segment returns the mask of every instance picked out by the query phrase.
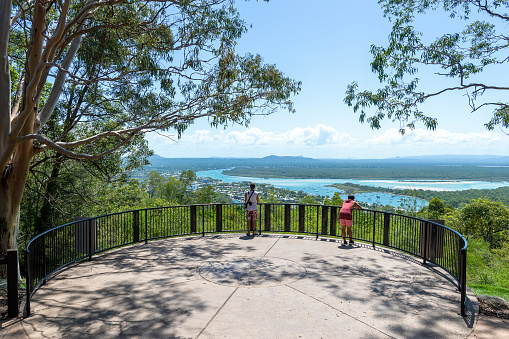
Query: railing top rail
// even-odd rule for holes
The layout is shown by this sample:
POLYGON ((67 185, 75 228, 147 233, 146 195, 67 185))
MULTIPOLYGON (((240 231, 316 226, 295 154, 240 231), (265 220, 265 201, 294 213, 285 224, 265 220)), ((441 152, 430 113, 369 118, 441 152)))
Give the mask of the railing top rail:
MULTIPOLYGON (((86 218, 61 225, 46 231, 36 236, 30 240, 26 247, 27 251, 33 241, 49 233, 61 228, 74 224, 94 219, 104 218, 106 217, 123 214, 130 213, 137 211, 146 211, 167 208, 178 208, 190 206, 205 206, 228 205, 241 205, 244 203, 229 203, 225 204, 219 203, 212 203, 208 204, 202 204, 180 205, 163 206, 129 210, 120 212, 111 213, 93 217, 86 218)), ((468 243, 465 237, 455 230, 444 225, 428 220, 406 215, 390 212, 368 209, 362 209, 366 211, 379 213, 383 213, 396 216, 402 216, 406 218, 427 222, 441 227, 454 233, 463 240, 464 244, 463 248, 460 250, 466 250, 468 243)), ((287 203, 260 203, 260 205, 302 205, 314 207, 335 207, 339 208, 340 206, 331 205, 309 204, 287 203)))

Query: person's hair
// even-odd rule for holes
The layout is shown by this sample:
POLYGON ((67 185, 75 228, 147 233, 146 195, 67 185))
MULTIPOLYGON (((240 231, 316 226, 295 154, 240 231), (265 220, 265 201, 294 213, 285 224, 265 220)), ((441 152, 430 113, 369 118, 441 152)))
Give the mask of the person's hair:
POLYGON ((348 195, 348 199, 353 200, 355 199, 354 195, 348 195))
POLYGON ((251 189, 255 188, 255 184, 253 183, 251 183, 250 186, 251 189))

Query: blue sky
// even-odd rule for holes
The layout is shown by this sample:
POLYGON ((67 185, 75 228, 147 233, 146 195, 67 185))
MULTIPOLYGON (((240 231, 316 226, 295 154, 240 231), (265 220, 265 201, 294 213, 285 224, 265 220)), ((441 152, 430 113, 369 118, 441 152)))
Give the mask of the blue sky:
MULTIPOLYGON (((166 157, 260 157, 271 155, 286 155, 319 158, 383 158, 416 155, 469 154, 509 155, 509 136, 499 130, 487 131, 483 125, 492 116, 489 109, 472 113, 464 93, 456 93, 435 98, 422 106, 425 113, 438 118, 437 131, 426 130, 422 124, 403 136, 398 133, 399 122, 384 121, 382 129, 374 130, 358 121, 358 116, 343 101, 347 85, 356 80, 361 88, 374 90, 380 86, 376 77, 370 70, 371 55, 369 49, 372 44, 385 46, 391 27, 390 22, 383 17, 381 7, 373 0, 273 0, 268 3, 261 1, 237 2, 242 18, 253 26, 240 41, 237 50, 242 54, 249 52, 262 55, 266 63, 274 64, 289 77, 302 81, 302 92, 294 98, 296 113, 281 111, 269 116, 253 117, 250 127, 230 126, 226 129, 210 127, 207 120, 199 120, 185 132, 180 140, 171 139, 155 134, 147 135, 149 144, 156 154, 166 157)), ((426 30, 424 40, 446 32, 460 31, 464 24, 436 11, 417 21, 415 25, 426 30)), ((445 80, 434 77, 428 72, 418 75, 424 88, 432 89, 437 85, 445 85, 445 80)), ((502 83, 507 70, 498 69, 481 74, 478 80, 488 79, 502 83)))

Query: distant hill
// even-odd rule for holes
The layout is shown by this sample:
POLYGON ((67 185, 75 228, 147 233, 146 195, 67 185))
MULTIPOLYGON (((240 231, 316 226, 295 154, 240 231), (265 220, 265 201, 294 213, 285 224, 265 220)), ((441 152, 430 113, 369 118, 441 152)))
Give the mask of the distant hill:
POLYGON ((278 156, 272 155, 261 158, 221 158, 217 157, 205 158, 165 158, 158 155, 155 155, 149 158, 152 167, 184 168, 193 170, 200 169, 211 169, 235 167, 241 166, 258 167, 262 166, 287 167, 323 167, 338 168, 376 167, 425 166, 509 166, 509 156, 477 155, 452 155, 418 156, 400 157, 381 159, 317 159, 299 156, 278 156))
POLYGON ((488 155, 484 156, 475 155, 469 156, 459 155, 437 156, 421 156, 399 157, 383 159, 316 159, 299 156, 277 156, 273 155, 261 158, 165 158, 155 154, 150 159, 151 165, 147 166, 140 174, 155 170, 161 172, 180 170, 188 170, 199 171, 219 169, 230 169, 225 174, 236 176, 244 176, 266 178, 298 178, 343 179, 362 179, 427 180, 466 180, 499 182, 504 181, 509 181, 509 157, 488 155))
POLYGON ((149 158, 151 165, 150 167, 164 167, 174 169, 178 169, 182 168, 196 170, 227 168, 241 166, 302 166, 317 165, 322 163, 321 160, 303 157, 281 156, 275 156, 273 155, 262 158, 222 158, 218 157, 204 158, 165 158, 158 155, 155 155, 149 158))

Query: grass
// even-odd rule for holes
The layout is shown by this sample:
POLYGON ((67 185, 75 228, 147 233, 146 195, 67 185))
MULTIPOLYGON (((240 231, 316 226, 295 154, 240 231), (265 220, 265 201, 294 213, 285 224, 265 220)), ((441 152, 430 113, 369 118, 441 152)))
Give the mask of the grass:
POLYGON ((499 254, 489 248, 489 244, 480 239, 468 239, 469 243, 467 253, 467 286, 477 295, 487 295, 501 297, 509 302, 509 265, 506 257, 501 253, 499 254))
POLYGON ((506 288, 498 286, 493 285, 473 284, 469 284, 468 287, 477 295, 487 295, 500 297, 506 300, 507 301, 509 301, 509 288, 506 288))

